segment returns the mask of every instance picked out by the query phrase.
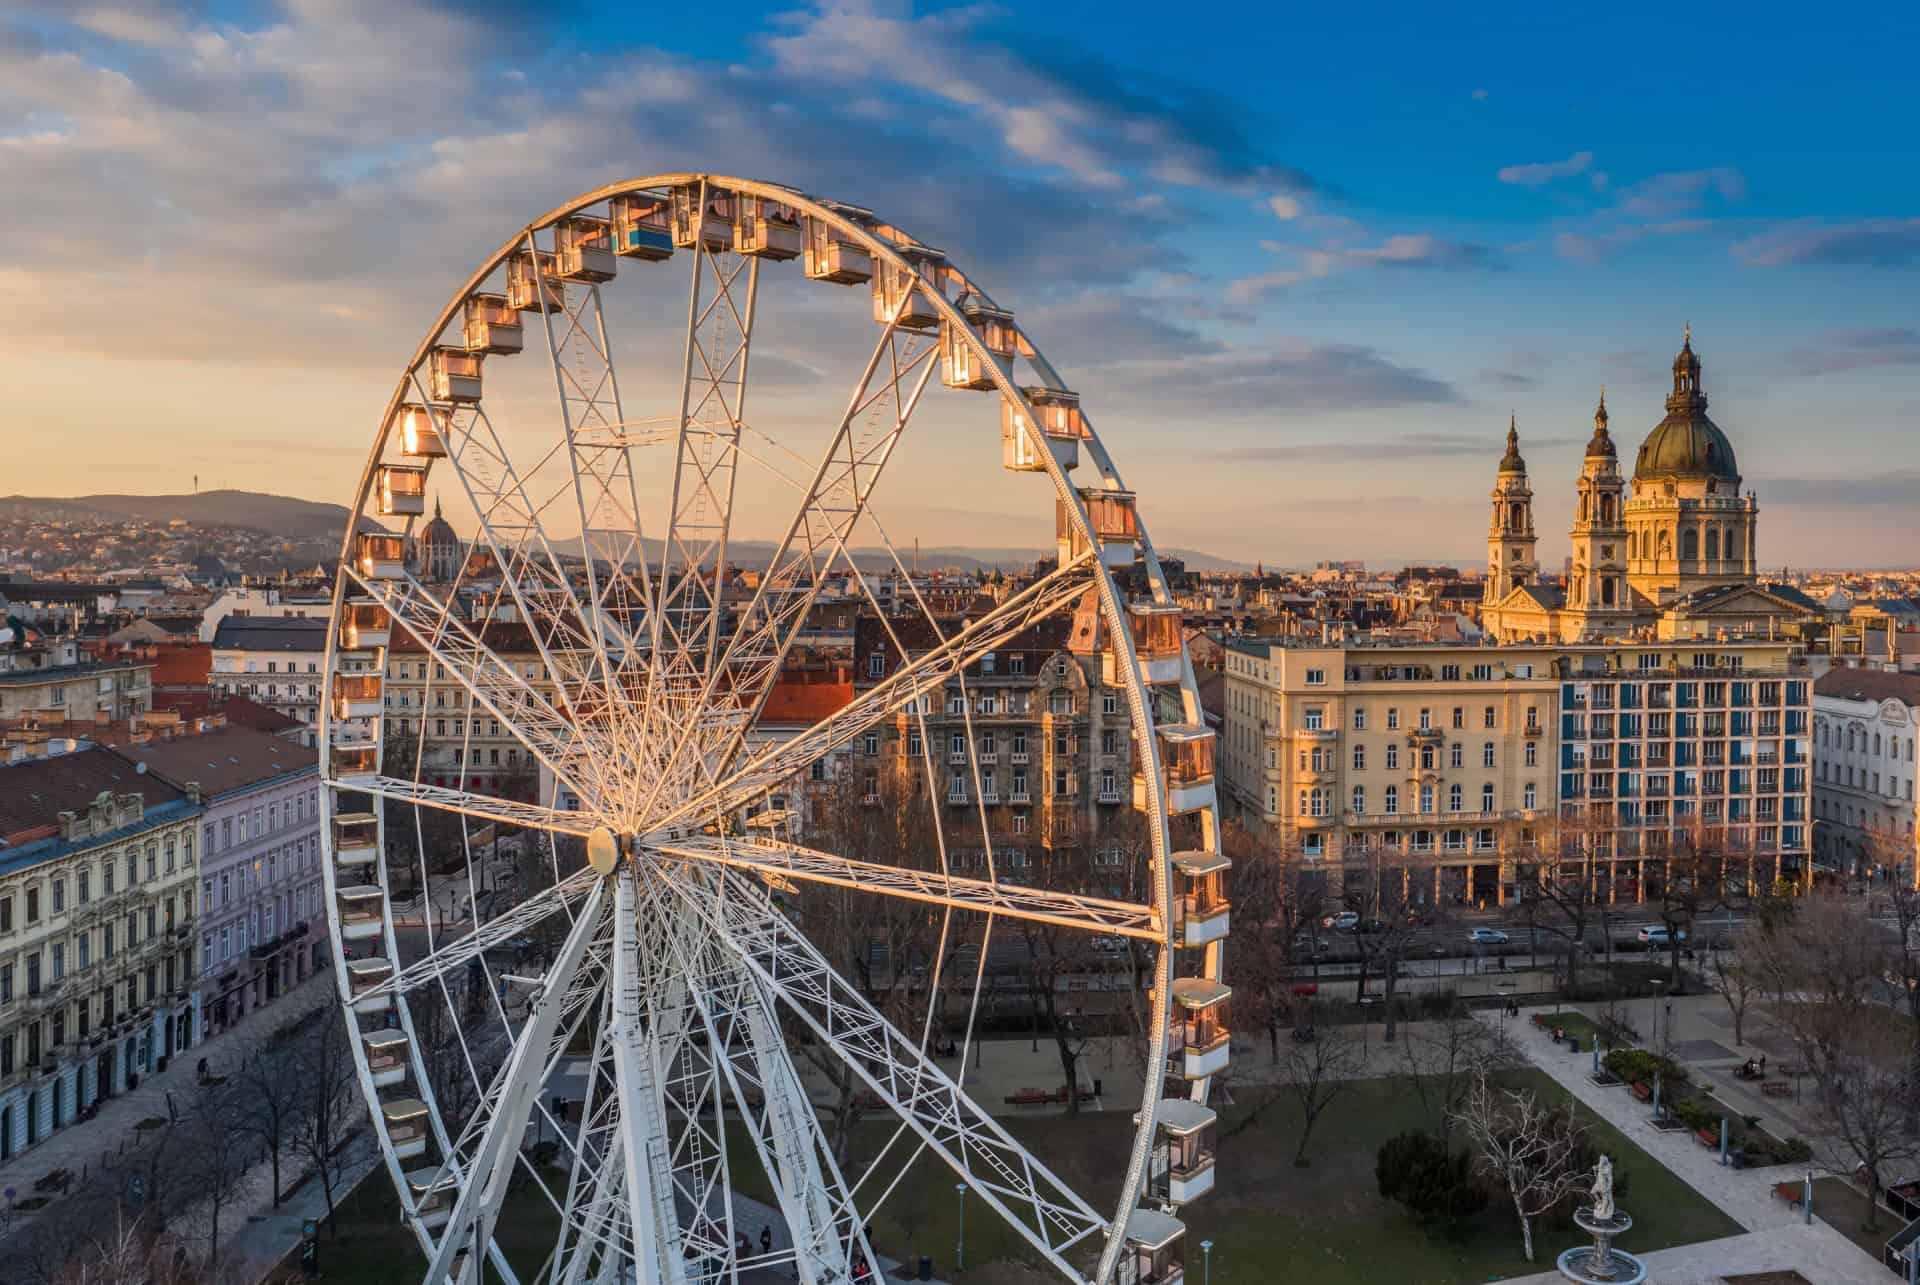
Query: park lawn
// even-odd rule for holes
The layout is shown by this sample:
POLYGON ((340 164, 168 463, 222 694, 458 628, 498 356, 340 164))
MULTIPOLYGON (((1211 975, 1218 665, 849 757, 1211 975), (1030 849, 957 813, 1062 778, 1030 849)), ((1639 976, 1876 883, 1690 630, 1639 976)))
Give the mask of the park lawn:
MULTIPOLYGON (((1536 1227, 1537 1263, 1526 1263, 1510 1206, 1496 1194, 1475 1233, 1462 1245, 1430 1240, 1400 1209, 1377 1196, 1373 1171, 1376 1149, 1389 1135, 1426 1124, 1419 1097, 1400 1079, 1355 1080, 1322 1116, 1313 1135, 1310 1167, 1293 1166, 1299 1115, 1291 1096, 1263 1087, 1242 1089, 1242 1102, 1221 1112, 1218 1187, 1185 1210, 1189 1266, 1199 1267, 1199 1241, 1213 1240, 1211 1278, 1222 1285, 1297 1278, 1333 1285, 1415 1279, 1426 1285, 1469 1285, 1550 1270, 1553 1256, 1580 1238, 1570 1225, 1536 1227)), ((965 1285, 1035 1285, 1039 1256, 974 1193, 966 1196, 966 1270, 953 1269, 959 1214, 954 1173, 931 1153, 921 1152, 870 1225, 879 1252, 910 1263, 923 1252, 933 1258, 937 1274, 965 1285)), ((1622 1205, 1636 1220, 1623 1248, 1640 1253, 1737 1234, 1739 1226, 1611 1127, 1588 1114, 1594 1138, 1615 1163, 1622 1205)), ((1001 1119, 1008 1130, 1066 1182, 1103 1212, 1113 1206, 1131 1135, 1130 1111, 1001 1119)), ((422 1265, 413 1237, 397 1221, 397 1202, 383 1174, 377 1173, 342 1205, 342 1237, 321 1245, 326 1277, 364 1285, 416 1282, 422 1265)), ((498 1232, 523 1277, 541 1264, 551 1246, 557 1218, 538 1192, 525 1187, 511 1195, 498 1232)), ((743 1135, 729 1136, 729 1168, 739 1192, 765 1201, 770 1193, 743 1135)), ((898 1127, 876 1117, 857 1127, 847 1176, 856 1178, 898 1127)), ((884 1186, 919 1145, 910 1132, 896 1141, 877 1183, 884 1186)), ((1508 1083, 1551 1096, 1556 1086, 1542 1072, 1512 1072, 1508 1083)), ((1084 1248, 1097 1253, 1097 1235, 1084 1248)))
POLYGON ((1867 1201, 1863 1191, 1845 1179, 1837 1176, 1827 1176, 1814 1180, 1814 1213, 1877 1260, 1882 1260, 1886 1242, 1904 1226, 1901 1218, 1883 1206, 1876 1210, 1877 1229, 1867 1232, 1864 1221, 1867 1213, 1867 1201))
POLYGON ((1537 1038, 1556 1026, 1562 1028, 1567 1035, 1578 1039, 1582 1049, 1591 1049, 1597 1031, 1592 1021, 1584 1014, 1576 1010, 1566 1009, 1543 1015, 1543 1025, 1536 1025, 1529 1020, 1529 1033, 1537 1038))

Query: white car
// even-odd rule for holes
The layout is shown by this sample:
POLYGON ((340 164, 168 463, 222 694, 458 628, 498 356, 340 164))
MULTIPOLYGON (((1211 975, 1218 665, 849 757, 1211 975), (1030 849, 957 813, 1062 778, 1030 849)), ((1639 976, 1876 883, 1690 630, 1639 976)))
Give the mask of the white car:
POLYGON ((1470 931, 1467 939, 1470 944, 1479 945, 1496 945, 1507 944, 1510 939, 1506 932, 1492 928, 1478 927, 1470 931))
POLYGON ((1359 913, 1351 910, 1347 910, 1324 918, 1321 926, 1337 930, 1348 931, 1357 927, 1360 921, 1359 913))
MULTIPOLYGON (((1665 946, 1670 944, 1669 929, 1664 925, 1648 925, 1640 928, 1637 935, 1640 943, 1650 946, 1665 946)), ((1688 931, 1682 928, 1677 931, 1677 940, 1683 943, 1688 940, 1688 931)))

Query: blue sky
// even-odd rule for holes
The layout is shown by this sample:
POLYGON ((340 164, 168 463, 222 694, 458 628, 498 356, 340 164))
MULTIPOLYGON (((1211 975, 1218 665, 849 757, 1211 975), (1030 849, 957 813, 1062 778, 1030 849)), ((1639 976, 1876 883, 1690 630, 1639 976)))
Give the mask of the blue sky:
MULTIPOLYGON (((1475 560, 1484 553, 1485 504, 1508 415, 1517 414, 1539 501, 1543 563, 1560 563, 1579 453, 1602 382, 1625 459, 1658 417, 1682 323, 1691 320, 1713 408, 1762 504, 1760 555, 1770 565, 1899 562, 1920 536, 1913 406, 1920 387, 1920 172, 1911 163, 1920 9, 1867 6, 1831 23, 1756 6, 1488 7, 1464 18, 1427 7, 1215 6, 1184 27, 1161 5, 791 7, 480 4, 306 0, 273 6, 29 2, 0 16, 0 190, 0 277, 31 314, 0 355, 10 399, 8 491, 170 490, 215 483, 345 499, 400 360, 471 264, 537 211, 614 177, 687 167, 770 178, 875 208, 950 252, 1020 315, 1081 393, 1165 543, 1286 566, 1324 557, 1475 560)), ((976 546, 1025 542, 990 470, 964 489, 904 479, 890 530, 976 546)))

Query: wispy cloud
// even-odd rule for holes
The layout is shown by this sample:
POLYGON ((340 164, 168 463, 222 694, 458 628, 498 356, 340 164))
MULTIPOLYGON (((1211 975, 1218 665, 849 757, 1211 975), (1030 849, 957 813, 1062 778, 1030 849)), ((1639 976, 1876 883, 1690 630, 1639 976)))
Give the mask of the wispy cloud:
MULTIPOLYGON (((1344 438, 1258 444, 1226 448, 1208 452, 1210 458, 1228 461, 1272 463, 1367 459, 1428 459, 1482 456, 1496 461, 1504 448, 1503 430, 1481 434, 1434 432, 1413 432, 1379 439, 1361 440, 1344 438)), ((1523 439, 1523 449, 1550 449, 1578 444, 1579 439, 1553 437, 1523 439)))
POLYGON ((1823 337, 1813 345, 1798 347, 1788 354, 1788 367, 1799 374, 1816 375, 1879 367, 1920 365, 1920 330, 1908 327, 1838 331, 1823 337))
POLYGON ((1490 246, 1428 234, 1397 234, 1375 244, 1349 243, 1349 239, 1364 233, 1356 223, 1343 219, 1319 228, 1329 238, 1317 245, 1268 240, 1261 242, 1261 248, 1287 261, 1281 266, 1235 279, 1228 287, 1228 298, 1238 304, 1252 303, 1305 282, 1331 277, 1343 272, 1367 268, 1467 272, 1496 272, 1507 267, 1500 253, 1490 246))
POLYGON ((1657 174, 1618 191, 1619 212, 1632 217, 1661 220, 1700 209, 1712 197, 1731 204, 1744 200, 1747 192, 1746 180, 1739 170, 1729 165, 1697 170, 1657 174))
POLYGON ((1188 407, 1204 403, 1210 415, 1279 417, 1450 403, 1460 400, 1451 382, 1395 361, 1378 350, 1360 345, 1320 344, 1301 339, 1283 338, 1245 347, 1162 362, 1142 362, 1115 373, 1115 378, 1133 399, 1158 406, 1188 407))
POLYGON ((1733 245, 1733 253, 1745 263, 1761 267, 1823 265, 1896 267, 1920 263, 1920 218, 1885 217, 1833 224, 1798 222, 1733 245))
POLYGON ((1576 176, 1590 171, 1595 158, 1591 151, 1582 150, 1574 153, 1564 160, 1510 165, 1497 170, 1496 177, 1500 182, 1529 188, 1542 187, 1562 179, 1576 176))
POLYGON ((1920 496, 1920 469, 1900 468, 1869 473, 1862 472, 1840 476, 1790 476, 1758 479, 1750 483, 1766 502, 1788 505, 1898 506, 1909 509, 1920 496))

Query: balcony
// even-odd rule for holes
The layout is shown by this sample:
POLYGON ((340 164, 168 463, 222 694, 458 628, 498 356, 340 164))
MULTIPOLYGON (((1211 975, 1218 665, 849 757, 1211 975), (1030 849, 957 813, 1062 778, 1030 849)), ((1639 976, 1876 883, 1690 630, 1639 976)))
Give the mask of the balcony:
POLYGON ((1029 804, 1032 800, 1027 790, 1015 790, 1009 794, 1008 799, 1009 803, 1016 806, 1029 804))

